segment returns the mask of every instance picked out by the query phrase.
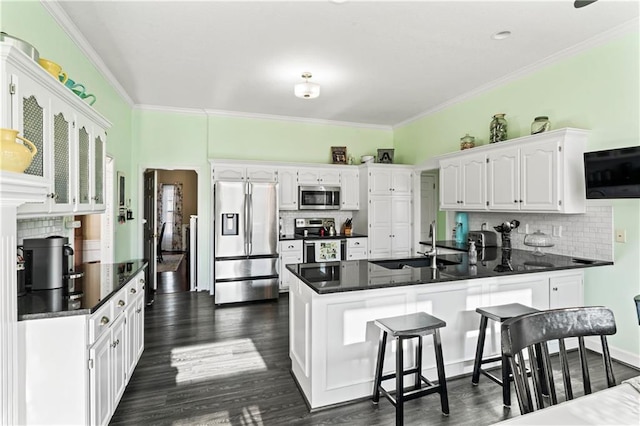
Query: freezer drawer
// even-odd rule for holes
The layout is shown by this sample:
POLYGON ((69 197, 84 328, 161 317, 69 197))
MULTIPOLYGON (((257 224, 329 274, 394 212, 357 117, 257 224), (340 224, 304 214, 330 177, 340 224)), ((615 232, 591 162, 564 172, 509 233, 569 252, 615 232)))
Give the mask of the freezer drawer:
POLYGON ((279 294, 278 287, 278 278, 276 278, 246 280, 240 281, 215 282, 215 304, 221 304, 270 299, 277 299, 279 294))
POLYGON ((215 280, 247 279, 253 277, 278 276, 277 263, 277 257, 266 257, 264 258, 257 258, 230 260, 216 260, 215 265, 215 280))

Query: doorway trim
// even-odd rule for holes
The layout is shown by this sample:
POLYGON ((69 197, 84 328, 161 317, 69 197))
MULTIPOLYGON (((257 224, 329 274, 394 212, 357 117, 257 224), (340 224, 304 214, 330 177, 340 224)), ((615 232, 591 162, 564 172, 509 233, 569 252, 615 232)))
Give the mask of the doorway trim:
POLYGON ((115 158, 107 154, 106 159, 105 188, 105 211, 101 216, 101 262, 104 264, 110 264, 115 263, 114 254, 114 230, 115 212, 113 207, 114 203, 114 187, 115 165, 115 158))
MULTIPOLYGON (((148 163, 139 163, 137 176, 138 180, 138 208, 140 220, 137 223, 137 235, 139 236, 136 249, 141 258, 144 252, 144 230, 142 213, 144 210, 144 172, 149 169, 162 170, 187 170, 194 171, 197 175, 197 188, 198 194, 197 211, 199 219, 209 216, 205 214, 209 201, 209 197, 202 197, 204 186, 211 183, 208 179, 209 173, 209 166, 186 164, 148 163)), ((210 286, 208 281, 209 273, 207 266, 209 263, 207 259, 208 254, 207 239, 204 233, 207 230, 199 223, 198 229, 199 237, 197 243, 197 272, 196 270, 197 281, 196 286, 197 290, 210 290, 210 286)), ((153 283, 153 289, 157 288, 156 277, 152 277, 153 283)), ((157 247, 157 239, 153 242, 157 247)), ((189 283, 189 277, 187 277, 189 283)))

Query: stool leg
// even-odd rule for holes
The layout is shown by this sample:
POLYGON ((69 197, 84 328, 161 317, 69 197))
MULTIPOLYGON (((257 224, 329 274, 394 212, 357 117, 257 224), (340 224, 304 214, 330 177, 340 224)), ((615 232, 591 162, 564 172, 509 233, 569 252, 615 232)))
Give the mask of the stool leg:
POLYGON ((376 371, 374 379, 374 386, 372 399, 374 404, 378 404, 380 392, 379 390, 382 380, 384 359, 385 349, 386 345, 387 335, 386 331, 381 330, 380 334, 379 343, 378 354, 376 366, 376 371))
POLYGON ((488 317, 481 315, 481 319, 479 329, 479 333, 474 364, 473 372, 472 377, 472 384, 477 385, 479 381, 480 372, 482 361, 483 350, 485 341, 486 331, 488 321, 488 317))
POLYGON ((415 376, 415 389, 420 389, 422 383, 421 379, 422 365, 422 348, 423 344, 422 340, 422 336, 417 336, 418 342, 416 352, 416 364, 417 372, 415 376))
POLYGON ((511 371, 508 358, 502 353, 501 359, 502 369, 501 367, 502 373, 502 379, 503 399, 503 403, 505 407, 510 407, 511 403, 510 385, 510 381, 509 377, 511 371))
POLYGON ((448 396, 445 373, 441 342, 439 331, 436 329, 433 334, 435 352, 437 369, 438 375, 440 399, 441 399, 441 406, 443 414, 449 416, 449 409, 448 396))
POLYGON ((397 343, 396 360, 396 374, 395 372, 396 380, 396 426, 403 426, 403 414, 404 392, 404 382, 403 378, 404 374, 403 359, 403 338, 399 337, 395 339, 397 343))

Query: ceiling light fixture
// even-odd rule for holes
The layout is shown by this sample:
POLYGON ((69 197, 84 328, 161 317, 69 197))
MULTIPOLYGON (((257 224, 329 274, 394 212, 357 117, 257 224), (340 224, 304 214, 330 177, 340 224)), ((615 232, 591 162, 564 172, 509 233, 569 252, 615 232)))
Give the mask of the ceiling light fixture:
POLYGON ((509 31, 501 31, 496 33, 491 36, 494 40, 500 40, 508 38, 511 34, 511 32, 509 31))
POLYGON ((320 93, 320 85, 318 84, 309 82, 308 79, 312 77, 312 74, 309 72, 305 72, 300 76, 305 79, 305 83, 299 83, 294 86, 294 92, 297 97, 305 99, 310 99, 317 98, 320 93))

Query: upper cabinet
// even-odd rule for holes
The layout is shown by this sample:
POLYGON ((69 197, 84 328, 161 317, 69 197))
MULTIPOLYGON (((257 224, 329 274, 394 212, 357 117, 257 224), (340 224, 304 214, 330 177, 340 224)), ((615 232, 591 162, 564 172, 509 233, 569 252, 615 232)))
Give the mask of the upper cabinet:
POLYGON ((221 180, 228 181, 242 181, 265 182, 277 182, 277 170, 275 167, 267 165, 251 165, 234 162, 231 163, 227 162, 211 161, 212 173, 212 179, 215 181, 221 180))
POLYGON ((340 186, 340 171, 337 167, 336 169, 304 167, 306 168, 299 168, 298 173, 298 181, 299 185, 311 185, 334 186, 340 186))
POLYGON ((585 209, 584 169, 583 156, 586 145, 587 131, 567 128, 481 147, 473 148, 471 152, 458 153, 444 156, 440 159, 440 190, 441 210, 475 210, 574 213, 584 213, 585 209))
POLYGON ((298 210, 298 169, 293 167, 283 167, 278 169, 279 199, 279 210, 298 210))
POLYGON ((47 196, 43 201, 24 204, 18 208, 18 216, 44 216, 53 214, 101 212, 105 209, 104 188, 106 145, 106 130, 111 125, 101 115, 24 54, 9 46, 1 45, 0 50, 2 64, 1 71, 2 87, 0 105, 0 127, 11 128, 19 131, 21 135, 33 142, 38 151, 31 164, 20 177, 26 180, 39 180, 47 190, 47 196))
POLYGON ((359 210, 359 170, 355 167, 351 169, 342 169, 341 174, 341 201, 340 210, 359 210))

